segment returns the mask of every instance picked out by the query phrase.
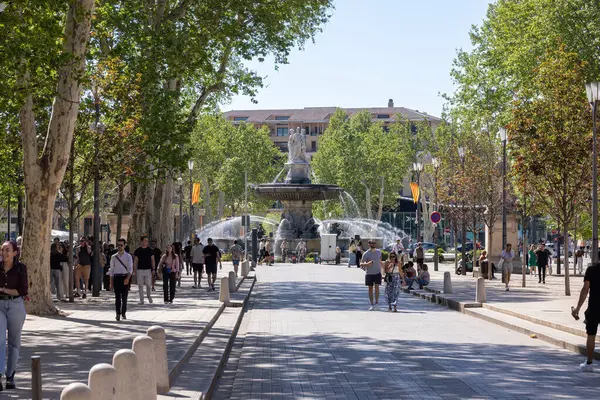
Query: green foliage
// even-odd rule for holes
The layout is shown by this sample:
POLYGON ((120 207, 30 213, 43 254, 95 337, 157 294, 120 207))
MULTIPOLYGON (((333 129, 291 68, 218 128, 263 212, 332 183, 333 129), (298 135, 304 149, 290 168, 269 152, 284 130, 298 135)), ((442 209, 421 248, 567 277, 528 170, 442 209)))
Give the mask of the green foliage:
POLYGON ((221 256, 221 261, 231 262, 232 260, 232 254, 230 253, 223 253, 221 256))

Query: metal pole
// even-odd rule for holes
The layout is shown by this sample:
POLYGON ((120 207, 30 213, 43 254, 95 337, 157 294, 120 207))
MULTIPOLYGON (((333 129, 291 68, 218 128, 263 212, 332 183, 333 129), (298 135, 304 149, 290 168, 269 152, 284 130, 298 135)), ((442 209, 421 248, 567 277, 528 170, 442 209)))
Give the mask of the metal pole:
POLYGON ((182 208, 183 210, 183 184, 182 184, 178 187, 180 188, 179 192, 180 196, 179 203, 179 241, 183 243, 184 242, 183 231, 182 208))
POLYGON ((503 149, 503 153, 502 176, 502 190, 503 188, 502 197, 502 249, 506 249, 507 237, 507 226, 506 203, 506 140, 502 140, 503 149))
POLYGON ((31 356, 31 367, 32 375, 31 373, 32 391, 32 400, 42 400, 42 389, 41 366, 41 356, 31 356))
POLYGON ((416 224, 416 242, 418 243, 420 240, 420 223, 421 219, 420 206, 420 173, 421 172, 417 171, 417 184, 419 188, 419 196, 417 197, 416 224))
POLYGON ((523 256, 522 265, 522 287, 526 287, 526 282, 527 260, 527 253, 528 255, 527 246, 527 210, 526 208, 527 204, 526 200, 527 196, 525 193, 524 200, 523 212, 522 231, 522 245, 523 251, 522 258, 523 256))
POLYGON ((193 241, 194 237, 194 218, 193 214, 192 193, 193 189, 192 178, 192 171, 190 168, 189 173, 190 171, 189 180, 189 194, 190 198, 189 203, 190 223, 190 237, 193 241))
POLYGON ((592 164, 593 168, 592 175, 592 186, 593 184, 592 193, 592 254, 591 256, 593 265, 598 263, 598 198, 597 175, 597 134, 596 121, 597 101, 594 101, 592 106, 593 110, 592 112, 593 118, 593 157, 592 164))
POLYGON ((246 256, 245 258, 248 259, 248 232, 250 228, 249 225, 248 209, 247 188, 248 184, 247 177, 247 171, 245 171, 244 180, 244 223, 245 221, 244 227, 245 225, 244 234, 244 249, 246 256))
MULTIPOLYGON (((438 224, 434 224, 434 252, 435 250, 434 257, 434 271, 438 271, 439 258, 438 251, 438 224)), ((437 177, 438 169, 436 166, 434 169, 434 186, 435 208, 436 213, 438 210, 437 186, 437 177)), ((440 222, 441 224, 441 219, 440 222)))
MULTIPOLYGON (((100 231, 100 200, 99 187, 100 183, 99 174, 99 164, 98 160, 99 156, 98 137, 94 144, 95 150, 94 158, 95 162, 93 204, 93 235, 94 239, 93 248, 93 286, 92 297, 100 297, 100 287, 102 280, 102 270, 99 261, 100 245, 99 247, 100 231)), ((99 125, 100 121, 100 107, 99 100, 97 97, 95 106, 96 110, 96 126, 97 134, 100 133, 99 125)), ((88 284, 86 281, 84 284, 88 284)))
MULTIPOLYGON (((462 202, 461 210, 462 228, 462 235, 461 240, 462 242, 461 251, 463 266, 462 271, 462 275, 467 275, 467 271, 466 248, 466 218, 465 211, 464 202, 462 202)), ((461 169, 464 177, 464 156, 461 159, 461 169)), ((475 247, 475 237, 473 246, 475 247)))

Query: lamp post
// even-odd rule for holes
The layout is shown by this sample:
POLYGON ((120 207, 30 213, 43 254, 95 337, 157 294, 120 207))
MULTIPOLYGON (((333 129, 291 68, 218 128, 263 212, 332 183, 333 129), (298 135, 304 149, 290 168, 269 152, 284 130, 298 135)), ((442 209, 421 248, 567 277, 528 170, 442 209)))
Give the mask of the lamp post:
MULTIPOLYGON (((461 247, 461 254, 463 266, 462 271, 462 275, 467 275, 466 245, 466 227, 465 214, 464 203, 461 202, 461 222, 462 226, 461 241, 462 242, 461 247)), ((461 172, 464 176, 465 166, 465 150, 462 146, 458 148, 458 153, 461 160, 461 172)), ((475 237, 474 239, 474 249, 476 244, 475 237)))
POLYGON ((188 163, 189 175, 189 192, 190 198, 189 203, 190 225, 190 239, 193 240, 194 238, 194 224, 193 205, 192 200, 193 188, 192 177, 194 165, 194 161, 189 159, 188 163))
POLYGON ((413 163, 413 170, 416 174, 417 178, 417 185, 419 188, 419 195, 417 198, 416 221, 416 243, 420 242, 420 223, 421 219, 420 202, 420 174, 423 169, 423 164, 417 161, 413 163))
MULTIPOLYGON (((94 238, 92 263, 93 261, 93 284, 92 297, 100 297, 100 287, 102 282, 103 268, 99 263, 100 245, 100 196, 99 192, 100 178, 99 164, 98 160, 99 156, 98 137, 95 143, 95 150, 94 157, 95 163, 94 178, 93 201, 93 236, 94 238)), ((100 103, 98 98, 96 96, 95 103, 95 120, 93 127, 99 137, 104 133, 105 128, 104 124, 100 121, 100 103)))
MULTIPOLYGON (((432 165, 434 169, 434 190, 435 206, 434 204, 435 211, 438 211, 437 187, 437 179, 438 169, 440 164, 439 161, 436 157, 433 157, 431 161, 432 165)), ((438 258, 438 246, 437 242, 438 236, 438 228, 437 224, 434 224, 434 237, 433 235, 434 243, 434 271, 438 271, 438 266, 439 262, 438 258)))
POLYGON ((177 182, 179 186, 179 241, 183 243, 184 242, 183 233, 182 213, 183 195, 183 191, 182 187, 183 183, 183 179, 180 175, 177 180, 177 182))
POLYGON ((587 96, 592 108, 593 130, 593 148, 592 171, 592 252, 591 256, 593 265, 598 262, 598 199, 597 176, 597 140, 596 117, 597 108, 600 97, 600 82, 594 82, 586 84, 586 88, 587 96))
POLYGON ((505 249, 507 240, 507 226, 506 203, 506 151, 507 137, 507 133, 505 128, 500 128, 499 133, 502 143, 503 152, 502 175, 502 249, 505 249))

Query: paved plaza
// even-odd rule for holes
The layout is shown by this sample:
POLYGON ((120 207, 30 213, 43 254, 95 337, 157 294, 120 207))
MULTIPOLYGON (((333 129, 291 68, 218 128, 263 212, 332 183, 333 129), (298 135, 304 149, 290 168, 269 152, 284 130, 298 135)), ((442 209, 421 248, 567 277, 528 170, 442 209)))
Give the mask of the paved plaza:
MULTIPOLYGON (((251 308, 245 317, 228 364, 219 385, 215 399, 292 399, 296 398, 341 399, 586 399, 597 398, 600 385, 600 373, 582 373, 576 368, 583 358, 573 353, 499 326, 448 309, 407 294, 401 294, 399 313, 389 313, 382 295, 380 312, 370 312, 363 272, 359 269, 324 265, 279 265, 272 267, 259 267, 257 271, 258 282, 252 297, 251 308)), ((535 290, 552 292, 550 287, 535 290)), ((509 292, 518 299, 520 294, 509 292)))

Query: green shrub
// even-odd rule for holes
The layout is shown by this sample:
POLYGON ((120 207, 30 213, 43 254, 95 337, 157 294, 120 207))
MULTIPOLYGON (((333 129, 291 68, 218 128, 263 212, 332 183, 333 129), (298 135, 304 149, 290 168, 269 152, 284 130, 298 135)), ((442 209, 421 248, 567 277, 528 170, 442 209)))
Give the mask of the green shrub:
POLYGON ((389 256, 389 252, 384 250, 381 251, 382 255, 382 261, 386 261, 387 260, 389 256))
POLYGON ((314 256, 307 256, 305 260, 306 263, 314 263, 314 260, 315 262, 314 256))
POLYGON ((232 256, 231 253, 223 253, 221 257, 221 261, 230 261, 232 260, 232 256))

